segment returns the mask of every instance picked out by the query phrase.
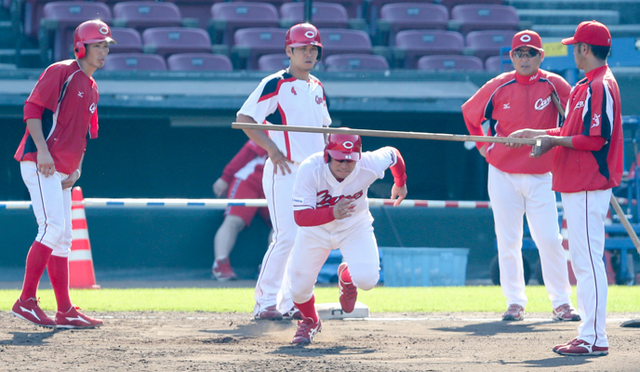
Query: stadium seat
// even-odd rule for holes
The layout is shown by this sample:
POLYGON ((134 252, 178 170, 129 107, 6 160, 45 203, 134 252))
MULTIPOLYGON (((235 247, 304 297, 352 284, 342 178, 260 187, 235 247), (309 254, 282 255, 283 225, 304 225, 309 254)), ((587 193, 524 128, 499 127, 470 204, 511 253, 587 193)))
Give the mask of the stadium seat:
POLYGON ((484 61, 490 56, 499 55, 501 47, 510 47, 512 39, 516 32, 517 31, 505 30, 490 30, 486 31, 471 31, 466 37, 466 47, 465 54, 471 54, 478 57, 484 61))
POLYGON ((389 70, 389 62, 383 57, 378 55, 362 54, 340 54, 336 55, 332 55, 324 59, 325 71, 362 71, 385 70, 389 70))
POLYGON ((176 4, 179 8, 183 20, 188 18, 197 20, 197 24, 195 27, 201 28, 206 30, 211 19, 211 6, 215 3, 225 2, 227 0, 165 0, 165 1, 176 4))
POLYGON ((40 47, 43 49, 53 48, 53 60, 57 61, 70 58, 73 58, 72 46, 73 42, 73 33, 76 27, 81 23, 85 21, 98 18, 107 23, 111 23, 111 11, 106 5, 102 3, 78 1, 65 1, 48 3, 44 6, 43 11, 44 17, 41 21, 42 32, 40 32, 40 47))
POLYGON ((487 58, 485 62, 485 70, 490 71, 505 72, 514 70, 513 64, 509 59, 505 60, 505 63, 502 63, 501 57, 499 56, 492 56, 487 58))
POLYGON ((319 29, 323 46, 322 53, 322 59, 326 58, 331 55, 338 54, 372 54, 373 50, 372 44, 369 35, 365 32, 360 30, 340 29, 319 29))
POLYGON ((133 53, 123 53, 119 54, 108 55, 104 66, 103 70, 110 71, 149 71, 153 70, 158 71, 167 70, 164 58, 158 55, 153 54, 133 53))
POLYGON ((439 0, 438 3, 446 7, 450 11, 454 7, 458 5, 464 5, 475 4, 473 5, 482 4, 489 4, 502 5, 506 2, 503 0, 439 0))
POLYGON ((417 65, 417 69, 422 70, 484 70, 482 60, 474 56, 450 55, 443 56, 437 55, 439 56, 424 56, 419 59, 417 65))
POLYGON ((115 27, 111 28, 112 36, 117 43, 110 45, 110 53, 142 53, 142 39, 140 34, 137 30, 130 28, 126 28, 115 27))
POLYGON ((182 53, 180 54, 172 54, 167 60, 168 69, 174 71, 232 71, 233 69, 231 61, 227 56, 218 54, 196 53, 182 53))
POLYGON ((380 17, 377 22, 377 34, 379 45, 387 45, 394 46, 395 36, 399 31, 405 30, 428 29, 433 29, 446 30, 449 17, 448 10, 444 6, 436 4, 418 3, 394 3, 382 6, 380 13, 380 17))
POLYGON ((451 20, 449 23, 449 29, 458 31, 464 34, 474 31, 481 30, 519 30, 519 17, 515 8, 511 6, 488 4, 468 4, 455 6, 451 11, 451 20))
MULTIPOLYGON (((318 2, 314 1, 312 8, 312 23, 318 28, 349 28, 349 20, 347 12, 344 6, 336 3, 318 2)), ((284 3, 280 8, 280 22, 282 27, 287 29, 293 25, 304 22, 304 9, 305 3, 302 2, 284 3)))
POLYGON ((399 32, 396 36, 395 46, 393 49, 395 63, 397 67, 401 67, 415 69, 419 58, 426 55, 461 55, 464 48, 464 39, 461 34, 453 31, 433 30, 407 30, 399 32))
POLYGON ((132 1, 130 2, 122 2, 115 4, 113 8, 114 18, 114 26, 123 27, 134 28, 141 32, 148 28, 159 27, 177 27, 182 26, 182 17, 178 6, 172 3, 148 1, 132 1))
POLYGON ((366 0, 322 0, 325 2, 336 3, 340 4, 346 8, 349 19, 360 18, 364 18, 363 9, 364 4, 366 0))
POLYGON ((289 67, 290 63, 289 58, 286 54, 282 53, 283 54, 270 54, 261 56, 258 60, 258 70, 262 71, 266 71, 275 72, 289 67))
POLYGON ((284 43, 286 30, 279 28, 246 28, 237 30, 234 35, 234 41, 235 45, 231 48, 232 54, 232 59, 235 69, 257 69, 259 56, 270 54, 283 53, 285 49, 284 43))
POLYGON ((275 6, 267 3, 249 2, 226 2, 215 4, 211 7, 211 13, 212 19, 209 25, 209 31, 214 44, 225 44, 232 48, 235 42, 235 33, 237 29, 259 27, 264 28, 275 27, 279 27, 279 19, 278 12, 275 6))
POLYGON ((170 27, 160 27, 156 28, 150 28, 145 30, 142 35, 144 52, 151 53, 160 55, 166 58, 169 55, 179 53, 209 53, 212 51, 211 42, 208 33, 202 29, 192 28, 170 27))

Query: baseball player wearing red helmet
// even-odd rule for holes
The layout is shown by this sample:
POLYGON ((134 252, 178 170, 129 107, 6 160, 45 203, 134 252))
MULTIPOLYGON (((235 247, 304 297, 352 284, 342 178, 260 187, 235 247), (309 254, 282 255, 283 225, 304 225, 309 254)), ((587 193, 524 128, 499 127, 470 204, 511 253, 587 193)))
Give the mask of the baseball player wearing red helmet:
MULTIPOLYGON (((312 154, 322 150, 325 143, 323 134, 310 133, 271 131, 267 134, 259 130, 245 130, 247 136, 267 151, 269 157, 265 165, 263 179, 263 187, 274 232, 274 238, 264 257, 256 286, 254 314, 256 319, 279 319, 289 317, 294 313, 293 304, 289 291, 288 263, 298 227, 295 222, 291 202, 295 175, 301 162, 312 154)), ((310 73, 321 56, 322 46, 320 35, 315 26, 305 23, 292 26, 286 33, 285 50, 290 60, 290 66, 286 69, 265 77, 237 113, 237 121, 247 123, 268 123, 278 125, 299 125, 313 127, 325 127, 331 125, 331 119, 328 113, 325 92, 321 82, 310 73)))
MULTIPOLYGON (((501 286, 509 309, 503 314, 503 320, 523 320, 527 302, 522 255, 523 215, 526 215, 531 234, 539 251, 544 281, 553 309, 553 319, 560 321, 574 321, 581 320, 570 301, 571 290, 566 260, 559 228, 555 194, 551 188, 552 153, 533 160, 526 148, 510 148, 503 144, 477 143, 477 147, 489 164, 488 190, 492 206, 497 239, 501 286)), ((545 57, 540 36, 535 31, 525 30, 514 35, 510 54, 515 70, 501 74, 484 85, 462 107, 463 116, 469 132, 474 135, 484 135, 482 124, 488 120, 488 136, 505 137, 522 128, 533 127, 541 129, 556 128, 562 120, 552 100, 551 94, 557 94, 561 102, 566 102, 571 87, 561 76, 538 68, 545 57)))
POLYGON ((26 101, 24 108, 24 118, 27 128, 14 158, 20 162, 21 174, 31 196, 32 207, 38 223, 38 234, 27 255, 24 283, 21 294, 11 310, 14 315, 37 325, 50 328, 92 328, 103 324, 102 320, 89 318, 70 302, 68 260, 72 239, 71 206, 71 188, 80 176, 87 138, 96 138, 98 134, 98 88, 92 75, 98 68, 102 68, 109 50, 109 43, 114 43, 109 27, 103 21, 93 20, 79 24, 74 34, 74 51, 76 59, 60 61, 49 66, 42 74, 26 101), (46 267, 56 298, 58 311, 53 321, 38 307, 37 287, 46 267))
POLYGON ((606 26, 596 21, 585 21, 578 26, 573 37, 561 40, 564 45, 573 45, 574 59, 578 69, 584 70, 586 76, 573 87, 565 108, 566 119, 562 127, 548 130, 523 129, 510 135, 516 138, 538 138, 542 140, 541 153, 543 154, 556 147, 553 169, 553 189, 560 192, 567 221, 572 265, 577 281, 577 296, 582 322, 578 328, 579 336, 564 344, 556 345, 552 350, 561 355, 594 356, 608 355, 609 347, 606 334, 607 276, 603 259, 605 236, 604 222, 608 211, 613 188, 620 184, 623 171, 623 140, 620 91, 616 80, 607 64, 607 57, 611 48, 611 35, 606 26))
MULTIPOLYGON (((225 166, 222 176, 213 183, 213 193, 218 197, 226 195, 228 199, 264 199, 264 193, 262 187, 263 168, 267 157, 267 152, 251 140, 248 140, 230 162, 225 166)), ((218 229, 214 238, 214 263, 212 267, 212 274, 218 281, 235 280, 237 276, 230 264, 229 256, 236 242, 238 234, 250 225, 257 212, 269 224, 268 208, 249 207, 229 205, 225 210, 223 222, 218 229)))
POLYGON ((390 168, 394 178, 394 184, 391 190, 391 197, 396 207, 407 195, 405 164, 400 152, 391 146, 370 152, 362 152, 362 142, 358 135, 330 134, 324 152, 315 153, 301 164, 295 182, 293 196, 293 206, 296 222, 299 227, 292 256, 291 273, 291 291, 294 302, 302 315, 292 342, 296 344, 309 344, 323 326, 314 305, 315 299, 313 291, 317 276, 332 249, 340 249, 345 261, 338 268, 340 294, 339 298, 343 311, 349 313, 353 311, 357 297, 357 289, 370 290, 377 284, 379 277, 379 262, 378 249, 372 226, 373 221, 366 198, 369 186, 376 180, 383 178, 386 169, 390 168))

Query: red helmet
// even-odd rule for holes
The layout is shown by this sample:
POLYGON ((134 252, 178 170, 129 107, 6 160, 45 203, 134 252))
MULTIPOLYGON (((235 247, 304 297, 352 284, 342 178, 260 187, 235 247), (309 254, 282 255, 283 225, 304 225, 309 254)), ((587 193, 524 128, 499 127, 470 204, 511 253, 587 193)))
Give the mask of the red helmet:
POLYGON ((116 44, 115 40, 111 36, 111 30, 107 24, 100 20, 90 20, 82 23, 77 27, 74 33, 74 55, 78 58, 83 58, 86 52, 85 44, 93 44, 105 41, 116 44))
POLYGON ((309 23, 301 23, 293 26, 288 30, 285 36, 285 45, 293 48, 310 45, 317 46, 319 51, 317 59, 320 60, 321 57, 322 47, 320 34, 317 28, 313 25, 309 23))
POLYGON ((347 134, 330 134, 328 137, 328 142, 324 150, 324 157, 326 162, 329 162, 329 154, 333 159, 340 160, 348 160, 359 161, 361 157, 362 147, 362 142, 360 136, 347 134))

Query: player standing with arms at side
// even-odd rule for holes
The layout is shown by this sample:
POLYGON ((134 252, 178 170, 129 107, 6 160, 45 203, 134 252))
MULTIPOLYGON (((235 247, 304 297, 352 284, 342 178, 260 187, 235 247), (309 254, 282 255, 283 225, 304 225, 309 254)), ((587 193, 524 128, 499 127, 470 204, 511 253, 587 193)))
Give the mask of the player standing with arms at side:
POLYGON ((27 255, 25 275, 22 292, 12 309, 14 315, 40 326, 52 328, 92 328, 103 324, 102 320, 91 318, 81 313, 70 301, 68 258, 72 242, 71 189, 80 176, 88 138, 96 138, 98 134, 98 89, 92 74, 98 69, 103 67, 109 50, 109 43, 114 43, 109 27, 100 20, 85 21, 77 27, 74 34, 74 48, 75 60, 66 60, 52 64, 43 72, 25 104, 24 113, 27 129, 14 158, 20 162, 21 174, 31 196, 32 207, 38 223, 38 234, 27 255), (37 288, 46 266, 55 295, 58 309, 54 322, 38 306, 37 288))
MULTIPOLYGON (((264 199, 264 193, 262 187, 262 180, 264 164, 267 156, 267 152, 251 140, 248 140, 230 162, 225 166, 222 176, 215 181, 212 187, 215 195, 221 197, 226 194, 228 199, 264 199)), ((219 281, 235 280, 237 276, 230 264, 229 256, 236 242, 238 234, 250 225, 257 212, 268 223, 269 216, 267 208, 236 206, 229 205, 225 210, 223 222, 218 229, 214 238, 214 262, 212 268, 212 275, 219 281)))
POLYGON ((301 345, 310 343, 317 332, 321 330, 322 325, 315 307, 314 285, 318 274, 332 249, 340 249, 344 259, 338 269, 341 307, 347 314, 353 311, 357 297, 357 289, 370 290, 377 284, 379 277, 379 261, 378 248, 372 225, 373 221, 366 198, 369 186, 376 180, 383 178, 386 169, 390 168, 394 178, 394 184, 391 190, 391 199, 395 201, 394 206, 398 206, 407 194, 405 163, 399 151, 392 147, 385 147, 375 151, 362 153, 362 141, 358 135, 330 134, 324 151, 313 155, 302 163, 296 177, 293 196, 293 205, 296 223, 300 226, 293 251, 291 269, 291 291, 293 300, 303 317, 298 323, 298 328, 292 342, 301 345))
POLYGON ((579 24, 573 37, 561 40, 564 45, 574 44, 574 57, 577 68, 583 70, 586 76, 573 87, 566 108, 566 119, 562 127, 546 131, 526 129, 513 133, 512 138, 538 138, 542 140, 541 150, 542 154, 556 147, 553 169, 553 189, 560 192, 567 220, 572 265, 577 281, 577 294, 579 310, 582 315, 582 322, 578 328, 578 336, 565 344, 556 345, 552 350, 561 355, 595 356, 608 355, 609 347, 606 333, 607 277, 603 259, 605 236, 604 222, 608 211, 613 188, 620 184, 623 171, 623 141, 620 91, 617 82, 607 64, 607 57, 611 48, 611 34, 604 24, 594 21, 587 21, 579 24))
MULTIPOLYGON (((501 286, 507 301, 507 310, 503 315, 503 320, 523 320, 527 301, 522 257, 523 215, 526 215, 531 234, 539 251, 544 281, 553 309, 553 319, 560 321, 579 321, 580 317, 570 303, 571 288, 568 277, 568 270, 559 228, 555 194, 551 188, 552 153, 533 160, 525 148, 510 148, 503 144, 477 143, 478 149, 489 164, 488 190, 492 206, 497 239, 501 286)), ((486 83, 479 91, 462 106, 463 115, 470 135, 483 135, 482 122, 489 120, 489 136, 506 137, 514 131, 532 126, 541 129, 557 128, 561 121, 561 117, 550 96, 556 93, 562 102, 566 102, 571 87, 561 76, 538 68, 545 57, 541 38, 535 31, 525 30, 514 35, 510 54, 515 70, 504 73, 486 83)))
MULTIPOLYGON (((254 315, 256 319, 264 319, 275 320, 294 316, 295 312, 289 289, 289 276, 287 268, 298 227, 294 220, 291 198, 296 173, 301 162, 312 154, 321 151, 325 147, 324 135, 317 133, 310 133, 271 131, 268 136, 262 131, 244 129, 247 136, 267 151, 269 156, 264 168, 263 187, 274 232, 273 240, 264 256, 259 277, 256 284, 254 315)), ((285 49, 290 61, 290 67, 265 78, 248 98, 237 114, 237 122, 248 123, 265 123, 281 125, 297 125, 313 127, 325 127, 331 125, 331 119, 328 113, 324 89, 319 80, 309 73, 321 57, 322 47, 320 35, 315 26, 307 23, 294 25, 287 31, 285 39, 285 49)))

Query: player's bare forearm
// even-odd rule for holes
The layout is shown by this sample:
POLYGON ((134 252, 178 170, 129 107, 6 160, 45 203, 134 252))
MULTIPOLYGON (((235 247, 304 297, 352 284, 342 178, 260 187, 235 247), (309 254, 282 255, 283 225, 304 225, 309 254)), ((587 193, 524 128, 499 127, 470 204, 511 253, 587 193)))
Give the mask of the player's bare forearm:
MULTIPOLYGON (((516 131, 515 131, 508 136, 508 138, 527 138, 529 139, 547 135, 546 130, 526 129, 521 129, 516 131)), ((520 143, 506 143, 505 145, 512 148, 519 148, 524 145, 520 143)))
MULTIPOLYGON (((257 144, 268 152, 268 155, 274 166, 274 174, 281 170, 283 175, 292 173, 288 165, 291 161, 285 157, 265 132, 261 130, 243 129, 246 135, 257 144)), ((242 123, 257 123, 254 119, 246 115, 238 114, 236 121, 242 123)))
POLYGON ((530 156, 536 158, 537 158, 544 154, 554 147, 561 146, 570 148, 574 148, 572 141, 572 137, 568 137, 548 136, 547 135, 543 136, 533 137, 540 140, 539 152, 538 150, 534 156, 533 152, 530 156))
POLYGON ((54 162, 47 145, 43 132, 41 119, 31 118, 27 120, 27 127, 37 149, 37 165, 38 171, 46 177, 54 174, 56 170, 54 162))

